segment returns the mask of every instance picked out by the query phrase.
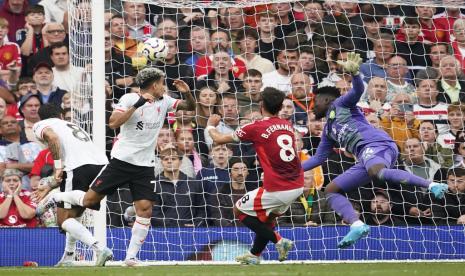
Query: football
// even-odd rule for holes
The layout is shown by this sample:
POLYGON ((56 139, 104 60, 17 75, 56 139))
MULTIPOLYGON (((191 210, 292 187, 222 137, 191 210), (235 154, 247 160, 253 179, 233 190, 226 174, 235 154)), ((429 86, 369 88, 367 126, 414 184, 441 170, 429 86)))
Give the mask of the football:
POLYGON ((154 37, 148 39, 144 42, 144 46, 142 50, 142 54, 150 61, 163 61, 166 57, 168 52, 168 48, 164 40, 159 38, 154 37))

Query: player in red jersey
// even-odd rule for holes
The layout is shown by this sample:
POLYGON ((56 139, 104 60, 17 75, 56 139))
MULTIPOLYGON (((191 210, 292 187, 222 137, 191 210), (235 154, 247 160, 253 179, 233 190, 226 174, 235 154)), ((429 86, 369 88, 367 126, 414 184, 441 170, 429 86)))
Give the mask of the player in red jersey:
POLYGON ((234 206, 234 212, 241 222, 256 233, 252 248, 249 253, 235 258, 239 262, 245 264, 259 264, 260 260, 259 256, 269 241, 275 243, 279 254, 279 261, 286 261, 288 253, 293 246, 293 242, 281 236, 273 230, 275 218, 286 212, 292 202, 303 193, 303 172, 296 152, 293 126, 287 121, 277 117, 285 97, 284 92, 268 87, 263 90, 260 109, 264 119, 242 126, 231 134, 223 134, 215 129, 221 118, 217 115, 213 115, 209 118, 207 129, 214 142, 220 144, 243 141, 252 142, 264 172, 263 186, 244 195, 234 206))

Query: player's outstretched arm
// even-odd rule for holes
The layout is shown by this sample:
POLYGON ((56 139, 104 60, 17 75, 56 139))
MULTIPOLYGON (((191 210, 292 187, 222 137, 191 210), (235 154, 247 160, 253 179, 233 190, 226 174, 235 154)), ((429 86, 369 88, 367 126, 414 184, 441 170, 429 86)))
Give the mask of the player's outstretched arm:
POLYGON ((178 110, 188 110, 192 111, 195 110, 196 106, 195 100, 191 94, 189 86, 183 81, 178 79, 179 80, 174 80, 173 84, 179 92, 183 94, 185 99, 178 104, 177 107, 178 110))
POLYGON ((364 84, 359 72, 362 61, 360 55, 354 52, 349 53, 346 61, 336 61, 339 65, 343 66, 345 72, 352 74, 352 89, 345 95, 341 97, 344 104, 349 107, 356 106, 360 99, 364 91, 364 84))
POLYGON ((326 136, 325 132, 323 132, 321 140, 316 151, 315 155, 313 156, 309 159, 305 161, 302 165, 303 170, 306 171, 310 170, 316 167, 321 165, 328 157, 330 153, 333 149, 334 144, 329 140, 326 137, 326 136))
POLYGON ((235 141, 233 134, 223 134, 219 132, 216 128, 216 127, 219 123, 221 119, 220 115, 214 114, 213 116, 212 114, 208 120, 206 128, 209 134, 212 139, 214 144, 224 144, 231 143, 235 141))

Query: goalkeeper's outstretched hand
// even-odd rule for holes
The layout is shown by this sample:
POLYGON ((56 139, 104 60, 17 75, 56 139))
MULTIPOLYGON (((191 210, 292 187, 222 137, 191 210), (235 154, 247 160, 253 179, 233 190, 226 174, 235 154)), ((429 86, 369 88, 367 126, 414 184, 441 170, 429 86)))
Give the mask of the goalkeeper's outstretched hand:
POLYGON ((342 66, 343 66, 344 70, 349 73, 353 75, 358 75, 359 73, 360 65, 362 64, 362 60, 359 54, 358 54, 354 52, 349 52, 348 55, 347 60, 345 61, 338 60, 337 63, 338 64, 342 66))

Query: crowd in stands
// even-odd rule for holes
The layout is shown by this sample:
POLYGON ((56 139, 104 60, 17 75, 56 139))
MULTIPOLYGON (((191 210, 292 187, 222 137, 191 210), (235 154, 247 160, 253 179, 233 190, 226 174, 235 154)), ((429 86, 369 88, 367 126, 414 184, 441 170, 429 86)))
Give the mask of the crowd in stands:
MULTIPOLYGON (((351 78, 336 61, 346 59, 348 53, 355 51, 363 57, 361 72, 365 85, 365 92, 358 104, 370 124, 387 132, 397 144, 400 153, 396 166, 426 179, 447 183, 450 188, 444 199, 436 200, 425 190, 386 183, 369 183, 347 195, 364 221, 373 225, 421 225, 465 224, 465 11, 460 9, 309 0, 299 2, 240 7, 196 9, 188 8, 168 8, 132 2, 106 1, 105 28, 105 86, 107 121, 114 105, 123 94, 139 92, 133 81, 137 71, 149 65, 165 71, 167 93, 174 98, 182 98, 173 85, 173 80, 182 79, 188 84, 197 102, 196 112, 178 111, 169 115, 160 133, 154 152, 157 196, 152 221, 153 227, 179 227, 240 226, 232 211, 233 204, 246 193, 260 185, 262 172, 253 148, 248 144, 215 145, 205 130, 208 117, 215 113, 223 116, 218 131, 229 134, 240 126, 262 118, 259 105, 263 87, 274 87, 287 94, 280 116, 295 125, 297 149, 302 161, 312 157, 319 142, 325 121, 313 118, 314 97, 320 87, 335 86, 344 94, 351 89, 351 78), (150 62, 141 53, 144 41, 152 36, 165 39, 169 54, 164 61, 150 62)), ((63 118, 70 121, 90 111, 90 103, 71 102, 81 94, 82 83, 89 80, 90 64, 74 67, 70 61, 67 0, 3 0, 0 6, 0 173, 2 181, 0 196, 0 226, 19 227, 54 226, 54 211, 37 216, 35 194, 46 177, 53 173, 53 161, 49 151, 32 134, 32 125, 39 120, 38 109, 43 103, 53 103, 63 108, 63 118)), ((342 148, 335 148, 329 159, 323 166, 305 173, 305 192, 276 223, 283 226, 308 226, 343 224, 339 216, 330 209, 325 199, 324 186, 355 163, 354 157, 342 148)), ((135 215, 129 190, 122 189, 108 197, 108 223, 113 226, 132 225, 135 215)), ((107 154, 119 132, 107 128, 107 154)), ((84 0, 79 8, 89 11, 90 7, 84 0)))

